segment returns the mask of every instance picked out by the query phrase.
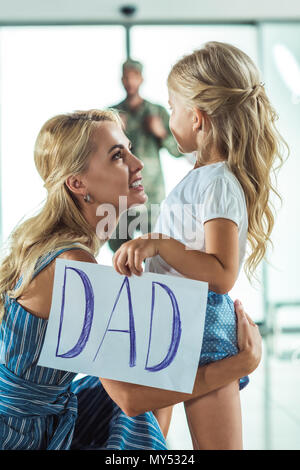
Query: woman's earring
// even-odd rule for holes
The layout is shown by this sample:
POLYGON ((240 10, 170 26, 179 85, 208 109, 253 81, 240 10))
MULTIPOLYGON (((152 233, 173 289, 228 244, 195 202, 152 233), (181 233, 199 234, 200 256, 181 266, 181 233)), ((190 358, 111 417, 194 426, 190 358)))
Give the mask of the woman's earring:
POLYGON ((87 193, 84 197, 84 201, 88 203, 90 203, 91 199, 90 195, 87 193))

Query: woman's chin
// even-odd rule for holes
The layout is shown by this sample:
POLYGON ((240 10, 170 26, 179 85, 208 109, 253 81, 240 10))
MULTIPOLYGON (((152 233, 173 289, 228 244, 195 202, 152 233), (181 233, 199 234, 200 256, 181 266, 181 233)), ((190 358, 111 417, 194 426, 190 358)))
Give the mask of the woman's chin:
POLYGON ((141 192, 141 193, 137 195, 134 201, 128 205, 128 208, 133 207, 139 205, 145 204, 148 200, 148 197, 145 192, 141 192))

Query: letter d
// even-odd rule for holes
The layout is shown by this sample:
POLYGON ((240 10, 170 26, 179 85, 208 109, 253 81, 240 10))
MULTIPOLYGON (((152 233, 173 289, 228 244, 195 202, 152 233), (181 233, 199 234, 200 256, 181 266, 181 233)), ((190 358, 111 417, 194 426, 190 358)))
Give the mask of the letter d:
POLYGON ((156 372, 161 370, 167 367, 172 363, 175 358, 179 346, 181 335, 181 324, 180 313, 176 299, 175 295, 169 287, 164 284, 157 282, 152 282, 152 301, 151 310, 150 331, 148 349, 146 361, 145 370, 152 372, 156 372), (168 350, 167 354, 163 360, 158 364, 154 366, 148 366, 149 353, 150 349, 152 332, 153 314, 154 310, 155 298, 155 285, 159 285, 166 291, 170 298, 172 304, 173 310, 172 335, 170 344, 168 350))

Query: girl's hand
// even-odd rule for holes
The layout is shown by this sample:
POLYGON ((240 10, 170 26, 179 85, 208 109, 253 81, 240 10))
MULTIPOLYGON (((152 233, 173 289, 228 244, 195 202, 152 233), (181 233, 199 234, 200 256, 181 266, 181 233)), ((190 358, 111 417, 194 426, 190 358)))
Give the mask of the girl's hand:
POLYGON ((238 344, 240 352, 242 353, 245 359, 245 364, 248 368, 248 373, 250 373, 257 368, 260 362, 262 354, 262 339, 258 327, 246 313, 244 310, 242 303, 237 299, 234 304, 237 317, 237 328, 238 344))
POLYGON ((118 273, 123 275, 130 276, 134 274, 141 277, 143 271, 142 262, 147 258, 152 257, 158 254, 158 244, 159 240, 154 234, 148 233, 138 238, 122 244, 113 257, 113 266, 118 273))

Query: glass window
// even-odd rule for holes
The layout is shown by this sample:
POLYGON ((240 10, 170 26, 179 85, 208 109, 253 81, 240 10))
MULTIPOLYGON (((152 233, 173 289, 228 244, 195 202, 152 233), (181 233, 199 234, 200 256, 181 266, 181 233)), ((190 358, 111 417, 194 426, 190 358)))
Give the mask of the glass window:
POLYGON ((52 116, 64 112, 70 112, 76 110, 111 106, 124 97, 120 79, 121 67, 126 55, 124 28, 119 26, 83 27, 79 26, 61 27, 20 27, 2 28, 0 33, 1 107, 1 150, 2 222, 2 233, 4 240, 21 218, 36 209, 45 196, 41 180, 34 166, 33 155, 34 142, 43 123, 52 116))
POLYGON ((192 52, 206 42, 211 40, 227 42, 232 44, 240 48, 244 51, 257 63, 258 59, 257 54, 256 29, 254 26, 229 26, 223 25, 217 26, 136 26, 131 29, 131 53, 132 57, 142 61, 144 65, 144 73, 143 96, 151 101, 157 102, 167 106, 168 104, 168 96, 166 84, 167 77, 172 65, 181 57, 192 52))
POLYGON ((300 23, 291 24, 265 24, 261 26, 262 35, 264 76, 268 94, 279 116, 278 127, 281 133, 289 145, 290 153, 289 157, 285 162, 278 176, 278 187, 282 200, 282 205, 276 204, 277 210, 275 228, 272 237, 274 248, 269 254, 271 262, 268 268, 269 300, 274 303, 299 301, 300 307, 299 269, 300 260, 299 237, 300 226, 299 222, 300 202, 299 182, 300 162, 299 154, 300 142, 299 130, 300 112, 300 23))

